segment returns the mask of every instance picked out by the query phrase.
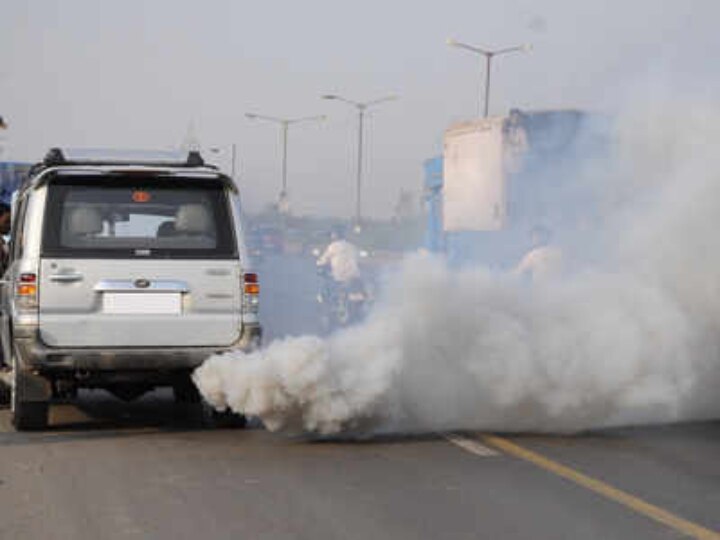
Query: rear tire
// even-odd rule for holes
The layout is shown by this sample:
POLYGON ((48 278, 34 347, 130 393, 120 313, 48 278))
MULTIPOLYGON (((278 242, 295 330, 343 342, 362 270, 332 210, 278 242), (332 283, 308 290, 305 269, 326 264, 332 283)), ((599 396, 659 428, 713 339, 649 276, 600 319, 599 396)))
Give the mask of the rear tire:
POLYGON ((14 405, 12 416, 12 423, 16 430, 20 431, 43 430, 48 427, 49 406, 47 402, 24 402, 20 401, 14 405))
POLYGON ((180 404, 196 404, 201 401, 201 397, 197 388, 188 376, 187 379, 173 385, 173 392, 175 403, 180 404))
POLYGON ((48 428, 50 386, 49 382, 40 376, 22 371, 18 365, 17 358, 13 358, 12 385, 10 393, 11 417, 12 424, 17 431, 42 430, 48 428))
POLYGON ((203 425, 208 428, 232 428, 241 429, 246 427, 247 423, 247 417, 244 415, 235 413, 230 410, 222 411, 218 411, 205 401, 201 402, 203 425))
POLYGON ((11 401, 11 388, 2 382, 0 382, 0 408, 6 408, 10 405, 11 401))

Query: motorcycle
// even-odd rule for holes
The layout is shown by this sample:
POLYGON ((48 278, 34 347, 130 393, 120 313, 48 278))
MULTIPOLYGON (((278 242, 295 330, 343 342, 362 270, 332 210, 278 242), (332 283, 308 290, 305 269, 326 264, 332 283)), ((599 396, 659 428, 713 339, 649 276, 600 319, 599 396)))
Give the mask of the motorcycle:
POLYGON ((357 279, 347 284, 339 283, 333 279, 327 267, 318 266, 317 270, 321 280, 319 289, 316 299, 320 308, 321 323, 324 331, 331 332, 339 328, 346 327, 360 322, 366 313, 369 301, 368 291, 362 279, 357 279))

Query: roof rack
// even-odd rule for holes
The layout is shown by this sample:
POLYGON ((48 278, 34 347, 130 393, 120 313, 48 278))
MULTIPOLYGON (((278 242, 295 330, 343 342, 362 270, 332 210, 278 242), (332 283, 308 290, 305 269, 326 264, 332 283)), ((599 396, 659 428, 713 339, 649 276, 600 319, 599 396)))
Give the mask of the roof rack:
POLYGON ((186 167, 190 168, 207 166, 200 153, 194 150, 190 151, 186 154, 179 152, 118 151, 114 150, 65 150, 56 147, 49 150, 40 165, 44 168, 56 166, 79 165, 134 165, 168 167, 186 167))
POLYGON ((18 188, 21 192, 27 189, 38 175, 47 169, 60 166, 133 167, 131 166, 169 168, 203 168, 218 171, 218 167, 205 162, 198 150, 193 150, 186 153, 177 151, 128 151, 89 149, 77 150, 71 150, 54 147, 49 150, 43 160, 32 165, 27 172, 23 175, 18 188))

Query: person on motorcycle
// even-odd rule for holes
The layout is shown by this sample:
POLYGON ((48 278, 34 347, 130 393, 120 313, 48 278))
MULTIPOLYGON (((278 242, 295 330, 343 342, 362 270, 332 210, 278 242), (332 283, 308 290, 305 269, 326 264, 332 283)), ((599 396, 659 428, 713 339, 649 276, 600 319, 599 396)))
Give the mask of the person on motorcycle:
POLYGON ((322 271, 325 277, 318 299, 325 307, 324 322, 325 328, 329 330, 357 322, 363 315, 366 308, 367 296, 359 265, 360 251, 355 245, 347 240, 342 229, 337 228, 332 231, 330 243, 317 261, 318 269, 322 271))
POLYGON ((359 249, 345 238, 344 230, 336 228, 331 231, 331 242, 317 260, 317 267, 329 267, 332 279, 339 285, 348 286, 361 278, 359 262, 360 254, 359 249))
POLYGON ((552 242, 552 234, 551 230, 539 224, 532 229, 531 234, 532 249, 527 253, 513 271, 516 276, 523 278, 532 283, 538 284, 556 280, 562 276, 564 268, 564 258, 562 250, 552 242))

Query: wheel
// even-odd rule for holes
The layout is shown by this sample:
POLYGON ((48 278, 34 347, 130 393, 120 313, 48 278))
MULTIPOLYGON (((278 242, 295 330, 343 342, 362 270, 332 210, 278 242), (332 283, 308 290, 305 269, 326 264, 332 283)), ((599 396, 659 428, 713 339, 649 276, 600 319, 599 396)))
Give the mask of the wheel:
POLYGON ((330 334, 333 329, 333 324, 331 315, 326 312, 321 315, 320 320, 320 329, 323 334, 330 334))
POLYGON ((361 302, 355 301, 349 303, 348 318, 348 324, 357 324, 362 320, 365 313, 365 305, 361 302))
POLYGON ((344 305, 343 307, 338 309, 336 316, 336 327, 345 327, 349 325, 350 321, 350 315, 348 311, 344 305))
POLYGON ((47 401, 27 401, 24 396, 24 390, 35 381, 28 380, 36 377, 20 372, 15 368, 13 376, 13 385, 11 391, 11 417, 12 423, 16 430, 20 431, 31 430, 39 430, 46 429, 48 425, 49 406, 47 401))
POLYGON ((209 428, 244 428, 247 424, 247 416, 235 413, 229 410, 223 411, 216 411, 213 407, 203 400, 201 404, 202 410, 202 416, 203 424, 209 428))
POLYGON ((17 431, 46 429, 48 425, 50 385, 44 378, 19 369, 17 359, 13 358, 11 397, 10 401, 11 411, 11 422, 17 431))
POLYGON ((174 399, 177 404, 195 404, 200 402, 201 398, 197 388, 189 377, 173 385, 173 391, 174 399))
POLYGON ((0 408, 5 408, 10 405, 11 399, 11 388, 2 382, 0 382, 0 408))
POLYGON ((11 367, 5 364, 4 359, 4 354, 2 354, 2 346, 0 346, 0 356, 3 360, 0 360, 0 408, 5 408, 9 406, 11 402, 11 376, 12 374, 11 367))
POLYGON ((12 423, 16 430, 20 431, 37 430, 42 430, 47 428, 48 424, 49 407, 47 402, 26 402, 21 401, 13 403, 12 412, 12 423))
POLYGON ((13 384, 11 390, 11 420, 14 427, 19 431, 32 430, 39 430, 46 429, 48 425, 49 405, 47 400, 35 400, 31 401, 27 399, 28 389, 48 384, 39 377, 22 372, 16 368, 13 371, 13 384))

